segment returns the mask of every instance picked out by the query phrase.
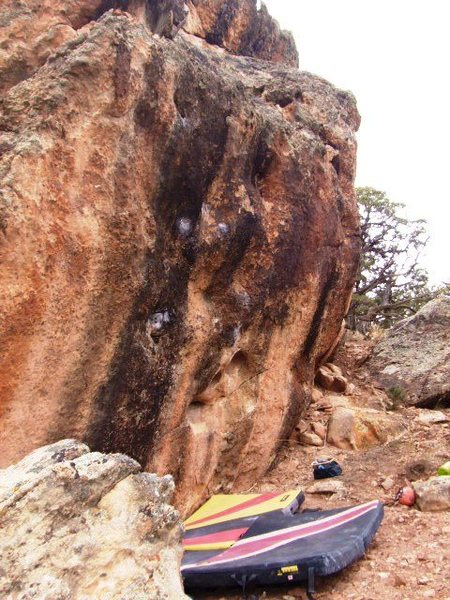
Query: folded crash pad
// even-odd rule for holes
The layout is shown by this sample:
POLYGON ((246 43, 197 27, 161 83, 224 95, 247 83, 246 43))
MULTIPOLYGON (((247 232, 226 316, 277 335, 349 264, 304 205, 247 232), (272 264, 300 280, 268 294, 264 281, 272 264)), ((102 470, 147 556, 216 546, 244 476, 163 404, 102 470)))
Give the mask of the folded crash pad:
POLYGON ((300 505, 304 500, 304 494, 299 490, 293 490, 283 493, 272 493, 240 495, 214 495, 184 523, 186 532, 183 540, 184 550, 205 550, 226 549, 243 536, 259 516, 277 512, 289 514, 295 513, 300 505))
POLYGON ((182 565, 182 574, 186 588, 202 588, 240 586, 244 588, 251 583, 257 585, 277 584, 313 580, 315 575, 321 576, 330 575, 343 569, 362 556, 375 534, 383 518, 383 505, 377 500, 350 508, 289 514, 280 511, 263 514, 254 518, 240 538, 228 548, 185 552, 182 565))

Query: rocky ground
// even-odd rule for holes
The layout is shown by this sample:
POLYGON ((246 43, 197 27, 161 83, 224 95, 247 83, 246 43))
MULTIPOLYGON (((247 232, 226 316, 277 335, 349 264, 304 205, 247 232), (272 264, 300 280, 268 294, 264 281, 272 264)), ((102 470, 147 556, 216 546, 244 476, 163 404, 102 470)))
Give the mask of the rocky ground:
MULTIPOLYGON (((360 408, 379 410, 386 417, 399 424, 398 430, 383 443, 358 450, 338 449, 329 445, 325 447, 304 446, 291 440, 283 450, 278 465, 251 491, 260 492, 297 487, 307 490, 305 507, 329 508, 357 503, 377 498, 385 502, 385 519, 366 557, 341 574, 318 583, 316 599, 349 600, 412 600, 418 598, 450 599, 449 562, 450 512, 421 512, 416 508, 403 507, 394 501, 398 489, 407 482, 427 478, 448 458, 450 450, 450 422, 427 423, 433 412, 415 408, 402 408, 392 411, 385 408, 390 405, 389 398, 380 390, 367 383, 368 379, 364 366, 360 366, 370 348, 370 342, 350 340, 340 352, 337 361, 352 384, 343 399, 360 408), (341 482, 335 494, 308 493, 308 489, 314 484, 311 465, 313 460, 324 455, 336 458, 343 468, 343 476, 328 481, 341 482)), ((306 598, 304 588, 284 588, 256 590, 257 598, 293 600, 306 598)), ((331 413, 326 398, 335 397, 336 393, 326 392, 323 399, 311 406, 309 417, 314 422, 326 421, 326 414, 331 413)), ((230 600, 241 597, 233 593, 216 595, 193 594, 195 600, 226 598, 230 600)), ((450 410, 442 409, 443 413, 450 419, 450 410)))

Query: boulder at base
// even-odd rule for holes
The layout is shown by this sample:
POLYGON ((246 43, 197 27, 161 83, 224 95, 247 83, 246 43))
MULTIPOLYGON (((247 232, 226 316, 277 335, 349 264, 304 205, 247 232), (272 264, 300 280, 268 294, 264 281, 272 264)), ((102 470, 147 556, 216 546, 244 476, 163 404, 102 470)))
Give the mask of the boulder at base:
POLYGON ((450 296, 440 296, 427 304, 416 314, 398 323, 374 349, 373 355, 368 364, 371 373, 379 385, 388 390, 395 390, 400 398, 404 395, 406 404, 422 406, 434 406, 438 403, 446 404, 450 399, 450 296))
POLYGON ((36 450, 17 464, 0 472, 0 510, 1 526, 0 547, 0 597, 4 600, 32 598, 50 600, 164 600, 181 600, 185 598, 179 574, 181 529, 177 511, 169 504, 174 489, 173 479, 169 476, 161 478, 149 473, 141 473, 137 462, 121 454, 108 455, 90 451, 86 445, 72 440, 66 440, 36 450))
POLYGON ((319 368, 315 381, 319 385, 326 390, 341 393, 345 393, 347 386, 347 381, 338 367, 329 363, 319 368))
POLYGON ((385 443, 400 433, 404 429, 405 425, 402 419, 397 415, 389 415, 385 413, 371 409, 359 409, 355 407, 347 407, 339 406, 333 412, 329 421, 328 426, 327 440, 328 444, 341 449, 350 450, 355 450, 367 448, 379 444, 385 443))
POLYGON ((414 483, 414 488, 416 495, 416 503, 421 511, 428 511, 432 512, 450 510, 450 476, 437 476, 425 481, 419 481, 414 483))

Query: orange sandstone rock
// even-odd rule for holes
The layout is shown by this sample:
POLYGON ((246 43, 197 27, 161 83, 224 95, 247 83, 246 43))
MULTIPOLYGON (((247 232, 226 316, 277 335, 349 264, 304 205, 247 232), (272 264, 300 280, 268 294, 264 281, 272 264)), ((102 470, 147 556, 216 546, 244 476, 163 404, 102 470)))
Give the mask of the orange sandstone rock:
MULTIPOLYGON (((176 504, 187 512, 215 489, 245 490, 265 472, 283 440, 288 438, 309 398, 315 370, 335 343, 352 287, 358 259, 358 218, 353 189, 358 115, 353 97, 319 78, 283 65, 230 54, 234 52, 278 60, 279 51, 244 52, 245 32, 258 27, 251 4, 242 0, 246 24, 225 25, 217 15, 213 30, 224 32, 222 50, 191 33, 181 32, 172 40, 152 33, 144 1, 106 3, 109 12, 91 2, 30 2, 20 3, 25 13, 10 1, 1 36, 11 50, 1 64, 3 94, 0 101, 0 462, 6 466, 36 447, 70 436, 87 441, 93 450, 126 453, 160 474, 173 473, 177 484, 176 504), (67 34, 38 51, 43 32, 63 22, 67 34), (24 20, 30 18, 34 26, 18 39, 24 20)), ((271 48, 279 48, 284 38, 274 25, 271 48)), ((204 19, 199 2, 197 23, 204 19)))

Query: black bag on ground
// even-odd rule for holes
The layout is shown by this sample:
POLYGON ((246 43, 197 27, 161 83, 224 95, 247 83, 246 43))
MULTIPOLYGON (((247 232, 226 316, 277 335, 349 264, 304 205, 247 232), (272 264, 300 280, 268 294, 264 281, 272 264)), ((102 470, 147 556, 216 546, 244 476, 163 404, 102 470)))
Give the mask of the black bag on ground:
POLYGON ((315 479, 323 479, 338 476, 342 474, 342 469, 339 464, 335 460, 327 459, 319 459, 313 463, 313 474, 315 479))

